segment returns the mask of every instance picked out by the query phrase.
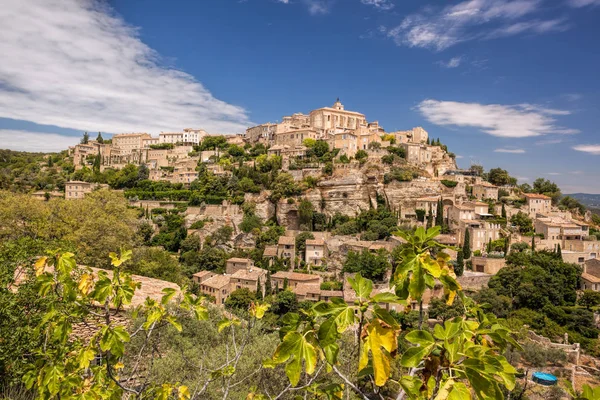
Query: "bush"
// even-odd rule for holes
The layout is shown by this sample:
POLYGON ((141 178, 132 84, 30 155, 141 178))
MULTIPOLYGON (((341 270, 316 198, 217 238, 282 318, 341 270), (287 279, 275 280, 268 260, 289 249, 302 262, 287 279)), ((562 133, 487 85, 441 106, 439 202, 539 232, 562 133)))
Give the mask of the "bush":
POLYGON ((205 226, 206 222, 205 220, 197 220, 199 221, 195 221, 192 225, 191 223, 190 229, 201 229, 205 226))
POLYGON ((458 182, 449 180, 441 180, 441 183, 445 186, 449 188, 453 188, 457 186, 458 182))

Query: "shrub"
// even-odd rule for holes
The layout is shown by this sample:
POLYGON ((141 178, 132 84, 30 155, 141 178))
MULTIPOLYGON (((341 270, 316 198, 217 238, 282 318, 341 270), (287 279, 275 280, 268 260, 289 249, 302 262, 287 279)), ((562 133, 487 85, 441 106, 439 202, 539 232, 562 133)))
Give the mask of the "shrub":
POLYGON ((458 182, 449 180, 441 180, 441 183, 445 186, 449 188, 453 188, 457 186, 458 182))

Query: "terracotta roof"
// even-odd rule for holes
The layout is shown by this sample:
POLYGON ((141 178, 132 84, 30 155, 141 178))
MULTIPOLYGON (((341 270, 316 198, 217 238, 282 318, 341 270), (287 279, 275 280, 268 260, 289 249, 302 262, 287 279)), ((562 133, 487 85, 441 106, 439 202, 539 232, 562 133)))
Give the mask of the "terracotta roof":
POLYGON ((280 236, 278 242, 278 244, 287 245, 295 245, 295 239, 294 237, 284 236, 280 236))
POLYGON ((277 246, 275 245, 266 245, 263 253, 263 257, 273 257, 277 255, 277 246))
POLYGON ((464 202, 463 204, 454 205, 454 207, 460 210, 465 210, 474 211, 474 207, 467 205, 466 206, 464 202))
POLYGON ((283 279, 287 278, 288 280, 297 281, 309 281, 320 280, 320 276, 318 275, 307 274, 285 271, 279 271, 273 275, 272 274, 272 278, 276 278, 283 279))
POLYGON ((263 269, 257 267, 253 267, 249 269, 239 270, 237 271, 231 275, 232 278, 250 280, 256 281, 257 279, 262 277, 266 275, 267 271, 263 269))
POLYGON ((323 239, 307 239, 306 241, 306 245, 321 246, 322 246, 325 244, 323 239))
POLYGON ((472 185, 475 186, 481 186, 489 188, 498 188, 498 187, 488 182, 481 182, 483 183, 472 185))
POLYGON ((583 279, 593 283, 600 283, 600 278, 595 276, 588 273, 582 273, 581 277, 583 279))
POLYGON ((331 298, 332 297, 336 297, 343 298, 344 294, 344 292, 340 290, 321 290, 320 294, 321 294, 322 297, 327 297, 331 298))
POLYGON ((588 267, 592 266, 596 266, 600 267, 600 259, 590 259, 585 261, 585 266, 588 267))
POLYGON ((231 258, 227 260, 227 262, 244 263, 252 263, 252 260, 251 260, 247 258, 231 258))
POLYGON ((320 285, 321 284, 307 283, 299 283, 294 289, 293 287, 293 292, 299 295, 315 294, 319 295, 321 294, 320 285))
POLYGON ((200 271, 192 275, 195 277, 203 277, 210 274, 213 274, 213 272, 204 270, 206 271, 200 271))
POLYGON ((203 282, 202 281, 202 285, 208 286, 214 288, 219 289, 226 286, 230 284, 230 276, 220 275, 216 275, 212 277, 203 282))
POLYGON ((551 197, 546 196, 542 194, 528 193, 526 193, 523 195, 527 198, 532 199, 536 199, 551 200, 551 197))

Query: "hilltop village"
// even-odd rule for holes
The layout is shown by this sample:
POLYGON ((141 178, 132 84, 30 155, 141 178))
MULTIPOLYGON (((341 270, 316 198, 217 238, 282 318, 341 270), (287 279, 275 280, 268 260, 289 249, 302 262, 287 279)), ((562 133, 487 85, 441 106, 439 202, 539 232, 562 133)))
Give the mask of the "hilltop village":
MULTIPOLYGON (((138 392, 138 377, 162 384, 164 373, 189 386, 204 387, 208 392, 179 398, 246 398, 256 390, 239 383, 254 375, 262 393, 289 393, 288 399, 295 398, 290 385, 308 386, 312 375, 308 369, 300 382, 288 367, 302 364, 302 355, 278 357, 282 348, 340 345, 338 366, 349 374, 372 369, 359 347, 374 344, 387 362, 418 369, 437 358, 432 347, 437 339, 441 354, 498 346, 498 363, 487 348, 475 371, 487 371, 488 365, 501 366, 500 374, 516 375, 506 386, 510 398, 536 399, 561 398, 564 389, 539 385, 530 379, 532 371, 549 373, 581 390, 586 384, 599 385, 600 374, 600 216, 560 190, 556 184, 542 177, 521 185, 507 170, 476 165, 459 169, 454 155, 437 135, 417 126, 388 131, 359 112, 348 111, 338 99, 332 106, 283 117, 281 122, 256 125, 237 135, 220 135, 193 128, 178 132, 114 134, 111 138, 84 133, 80 143, 59 153, 45 154, 0 150, 0 257, 5 287, 0 315, 0 341, 5 340, 0 373, 18 379, 27 372, 18 364, 42 345, 40 330, 55 343, 77 337, 99 342, 105 360, 111 352, 138 354, 141 342, 152 355, 140 357, 143 369, 113 368, 123 377, 120 383, 138 392), (428 353, 419 362, 406 361, 412 352, 421 351, 425 342, 428 353), (268 369, 264 360, 286 365, 268 369), (72 308, 62 301, 79 296, 72 308), (43 328, 32 329, 31 314, 43 328), (220 370, 204 369, 205 365, 224 365, 220 370), (451 347, 464 342, 464 350, 451 347), (238 375, 236 382, 223 377, 238 375)), ((97 345, 84 346, 73 340, 74 352, 93 360, 97 345)), ((331 378, 316 389, 343 392, 331 378)), ((495 390, 498 375, 489 375, 484 388, 495 390)), ((81 366, 81 376, 88 376, 88 363, 66 362, 81 366)), ((368 379, 356 378, 359 386, 369 388, 368 379)), ((384 376, 399 376, 395 366, 384 376)), ((397 383, 390 381, 385 390, 396 390, 397 383)), ((486 398, 503 398, 491 390, 486 398)))
MULTIPOLYGON (((134 165, 154 184, 122 188, 132 206, 141 209, 155 233, 160 235, 162 215, 175 212, 183 216, 186 240, 197 240, 197 249, 208 244, 206 239, 225 233, 225 239, 216 244, 241 255, 227 260, 224 269, 203 268, 191 277, 201 292, 210 296, 221 306, 234 291, 244 288, 264 294, 276 287, 292 289, 299 301, 317 301, 338 297, 353 302, 349 291, 344 289, 344 273, 361 272, 378 281, 384 291, 391 269, 374 267, 370 273, 361 270, 363 265, 387 261, 403 241, 393 232, 423 227, 440 226, 439 242, 450 247, 455 271, 464 287, 476 290, 486 286, 490 278, 506 265, 505 257, 510 248, 532 248, 560 253, 564 261, 583 267, 582 288, 600 291, 600 242, 596 237, 590 214, 569 208, 552 196, 552 188, 518 186, 506 171, 498 169, 485 173, 478 165, 466 170, 457 168, 455 155, 420 126, 408 130, 386 131, 377 121, 368 122, 364 114, 346 109, 339 99, 331 106, 283 117, 281 122, 257 125, 238 135, 211 135, 200 129, 185 129, 181 132, 160 133, 157 138, 145 133, 116 134, 110 140, 86 138, 68 151, 80 180, 65 182, 65 199, 77 200, 96 189, 109 186, 90 179, 94 171, 103 173, 130 168, 134 165), (264 235, 275 235, 266 241, 264 235), (228 191, 233 182, 236 188, 228 191)), ((54 194, 41 191, 34 194, 42 199, 54 194)), ((432 290, 428 297, 441 296, 441 291, 432 290)))

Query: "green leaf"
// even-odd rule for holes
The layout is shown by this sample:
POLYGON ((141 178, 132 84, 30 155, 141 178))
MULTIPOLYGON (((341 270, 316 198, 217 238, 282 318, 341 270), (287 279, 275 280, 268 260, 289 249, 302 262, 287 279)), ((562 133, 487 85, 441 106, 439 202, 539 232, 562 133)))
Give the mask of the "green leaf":
POLYGON ((416 377, 405 375, 400 380, 400 385, 405 392, 409 395, 411 399, 416 398, 419 396, 423 384, 422 380, 416 377))
POLYGON ((431 346, 435 344, 435 340, 432 335, 428 332, 423 330, 414 330, 405 335, 405 339, 411 343, 418 344, 423 347, 431 346))
POLYGON ((362 277, 360 273, 357 273, 354 278, 348 278, 349 283, 354 290, 356 295, 359 299, 365 299, 365 300, 369 298, 371 294, 373 286, 373 282, 370 280, 362 277))
POLYGON ((165 305, 174 297, 177 292, 178 291, 172 288, 163 288, 162 291, 164 294, 161 299, 161 303, 164 305, 165 305))
POLYGON ((469 389, 464 383, 460 382, 456 382, 452 387, 452 389, 448 397, 448 400, 471 400, 471 393, 469 389))
POLYGON ((179 332, 182 332, 182 327, 181 323, 178 322, 174 316, 170 315, 165 318, 165 320, 168 322, 179 332))
POLYGON ((305 336, 295 331, 287 333, 276 350, 272 361, 278 364, 288 362, 285 369, 291 384, 295 386, 299 383, 302 367, 302 362, 304 359, 305 370, 308 375, 314 373, 317 361, 317 353, 315 347, 306 340, 305 336))
POLYGON ((49 366, 44 369, 44 373, 43 384, 48 390, 52 396, 57 395, 60 390, 60 383, 63 378, 63 373, 61 369, 57 366, 49 366))
POLYGON ((403 304, 407 303, 405 301, 401 299, 393 293, 389 292, 382 292, 377 294, 371 298, 371 302, 376 303, 392 303, 403 304))
POLYGON ((89 348, 81 350, 78 357, 79 368, 84 369, 88 368, 91 362, 95 357, 95 352, 91 349, 89 348))
POLYGON ((74 253, 66 252, 59 256, 57 264, 57 270, 61 273, 66 274, 64 275, 70 274, 72 270, 76 267, 76 262, 74 257, 74 253))
POLYGON ((334 317, 330 317, 321 324, 318 331, 318 335, 319 343, 323 346, 325 346, 335 342, 340 336, 338 332, 338 328, 334 317))
POLYGON ((417 347, 412 347, 406 350, 403 354, 400 361, 401 365, 407 367, 417 367, 420 363, 430 352, 433 346, 429 346, 423 347, 419 346, 417 347))

